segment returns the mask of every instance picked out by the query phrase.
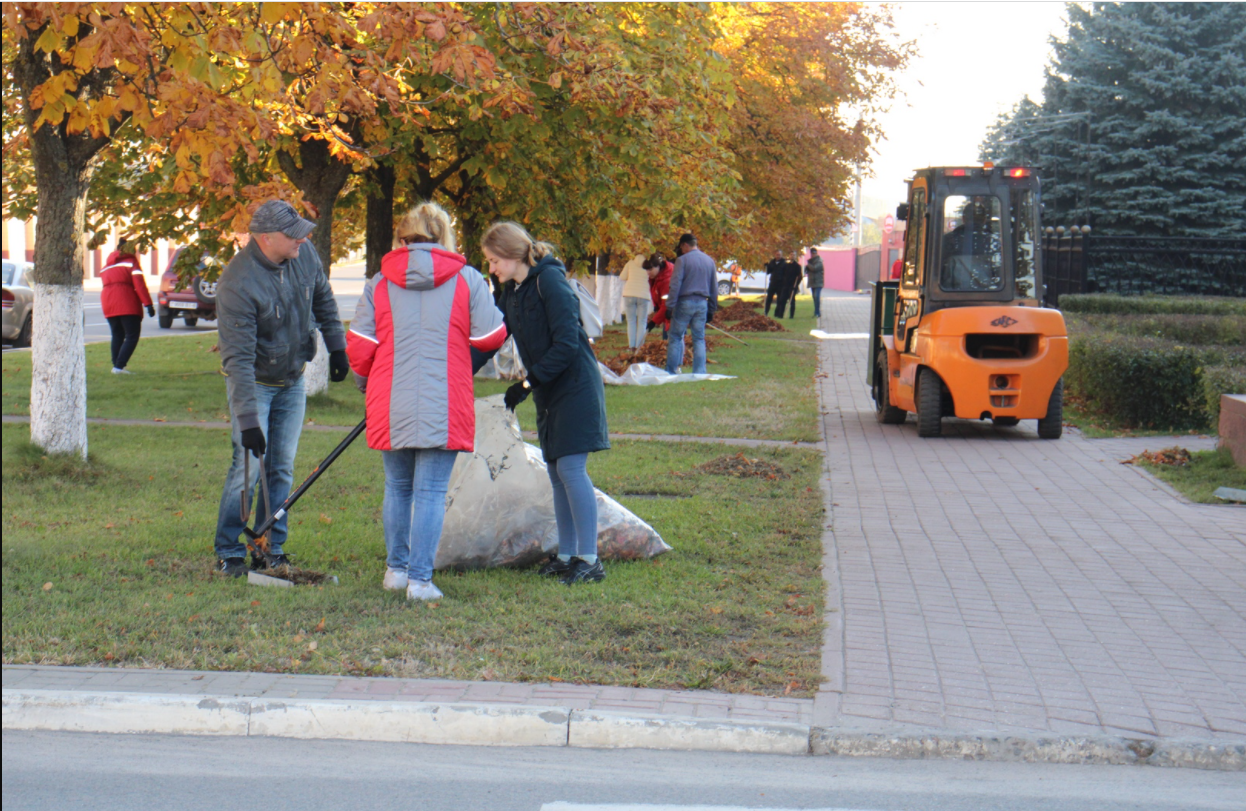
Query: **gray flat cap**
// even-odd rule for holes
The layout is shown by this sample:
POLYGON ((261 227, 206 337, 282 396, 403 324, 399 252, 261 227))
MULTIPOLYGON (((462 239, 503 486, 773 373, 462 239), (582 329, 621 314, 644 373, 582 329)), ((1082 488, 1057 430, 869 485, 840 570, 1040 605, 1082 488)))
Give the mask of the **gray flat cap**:
POLYGON ((250 221, 249 232, 258 234, 280 232, 292 239, 303 239, 315 228, 315 223, 300 216, 291 204, 282 200, 270 200, 258 208, 250 221))

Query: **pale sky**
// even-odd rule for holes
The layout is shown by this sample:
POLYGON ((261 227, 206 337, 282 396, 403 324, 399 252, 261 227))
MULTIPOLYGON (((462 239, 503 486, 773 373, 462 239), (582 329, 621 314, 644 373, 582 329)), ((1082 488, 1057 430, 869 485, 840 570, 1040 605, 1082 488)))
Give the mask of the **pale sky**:
MULTIPOLYGON (((902 92, 893 102, 891 110, 879 117, 888 139, 877 144, 872 177, 862 181, 863 196, 891 200, 891 207, 905 199, 905 181, 917 167, 976 164, 979 144, 998 113, 1007 111, 1026 94, 1041 104, 1044 68, 1052 54, 1048 39, 1052 34, 1063 37, 1066 27, 1064 2, 902 2, 891 4, 897 32, 903 40, 916 39, 919 54, 897 81, 902 92)), ((865 210, 867 216, 882 213, 865 210)))

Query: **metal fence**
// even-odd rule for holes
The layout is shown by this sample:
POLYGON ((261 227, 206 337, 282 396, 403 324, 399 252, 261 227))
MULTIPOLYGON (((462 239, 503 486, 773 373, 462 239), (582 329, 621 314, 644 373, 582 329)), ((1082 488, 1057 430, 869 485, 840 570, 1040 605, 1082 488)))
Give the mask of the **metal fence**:
POLYGON ((1089 227, 1046 228, 1042 240, 1045 289, 1044 301, 1055 307, 1061 294, 1102 292, 1129 295, 1149 294, 1226 296, 1246 297, 1246 238, 1205 238, 1114 236, 1091 235, 1089 227))

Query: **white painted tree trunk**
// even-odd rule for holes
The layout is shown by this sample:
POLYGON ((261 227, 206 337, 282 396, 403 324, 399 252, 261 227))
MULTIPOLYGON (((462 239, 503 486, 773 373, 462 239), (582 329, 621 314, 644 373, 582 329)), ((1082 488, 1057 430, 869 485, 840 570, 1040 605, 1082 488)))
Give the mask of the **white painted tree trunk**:
POLYGON ((609 325, 617 323, 623 319, 622 304, 622 285, 620 277, 607 274, 596 275, 595 295, 604 325, 609 325))
POLYGON ((31 442, 51 453, 73 453, 87 459, 85 352, 83 324, 83 289, 80 285, 54 285, 35 283, 32 327, 31 442))
POLYGON ((328 351, 320 331, 316 330, 315 335, 317 343, 317 351, 315 357, 305 368, 304 377, 306 395, 310 397, 327 391, 329 386, 329 376, 328 351))

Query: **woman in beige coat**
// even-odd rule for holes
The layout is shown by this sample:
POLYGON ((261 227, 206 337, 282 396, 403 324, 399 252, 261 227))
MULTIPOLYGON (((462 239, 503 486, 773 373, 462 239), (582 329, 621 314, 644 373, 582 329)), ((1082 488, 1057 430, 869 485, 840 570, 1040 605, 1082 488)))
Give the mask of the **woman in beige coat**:
POLYGON ((627 325, 629 350, 636 351, 643 345, 646 335, 646 324, 650 306, 649 273, 643 268, 644 256, 636 255, 624 267, 620 273, 620 279, 623 284, 623 308, 627 325))

